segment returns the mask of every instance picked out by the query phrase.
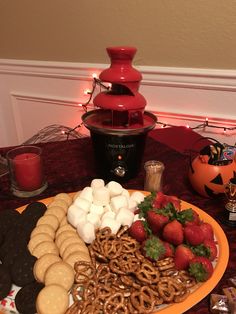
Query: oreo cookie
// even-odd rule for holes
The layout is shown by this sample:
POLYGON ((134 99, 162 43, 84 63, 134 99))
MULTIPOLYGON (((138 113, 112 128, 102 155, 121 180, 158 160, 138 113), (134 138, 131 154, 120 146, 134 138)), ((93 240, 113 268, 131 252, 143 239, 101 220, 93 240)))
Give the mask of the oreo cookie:
POLYGON ((21 216, 20 213, 15 210, 5 210, 0 212, 0 229, 3 236, 5 236, 5 235, 9 229, 10 228, 15 226, 18 222, 21 216))
POLYGON ((21 217, 23 221, 32 222, 32 221, 36 224, 39 218, 44 215, 45 211, 47 210, 47 206, 44 203, 40 202, 33 202, 26 206, 26 207, 24 211, 22 212, 21 217))
POLYGON ((10 272, 13 283, 21 287, 25 286, 26 285, 35 281, 33 270, 34 265, 37 259, 36 257, 32 256, 28 250, 27 250, 18 255, 11 267, 10 272))
POLYGON ((8 294, 11 288, 12 283, 10 274, 9 272, 4 265, 0 264, 0 300, 4 299, 8 294))
POLYGON ((18 311, 22 314, 34 314, 37 312, 36 307, 36 300, 39 293, 44 286, 43 284, 35 281, 21 288, 16 295, 15 300, 15 304, 18 311))

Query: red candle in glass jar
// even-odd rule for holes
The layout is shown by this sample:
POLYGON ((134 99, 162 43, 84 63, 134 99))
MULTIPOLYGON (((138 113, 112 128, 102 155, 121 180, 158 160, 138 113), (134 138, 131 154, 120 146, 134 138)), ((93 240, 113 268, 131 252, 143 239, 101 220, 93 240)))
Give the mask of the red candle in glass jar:
POLYGON ((14 171, 15 175, 15 179, 17 183, 18 186, 21 190, 30 191, 36 190, 41 187, 42 181, 42 172, 41 159, 39 155, 35 153, 29 153, 31 152, 27 153, 23 153, 18 155, 13 158, 14 171))

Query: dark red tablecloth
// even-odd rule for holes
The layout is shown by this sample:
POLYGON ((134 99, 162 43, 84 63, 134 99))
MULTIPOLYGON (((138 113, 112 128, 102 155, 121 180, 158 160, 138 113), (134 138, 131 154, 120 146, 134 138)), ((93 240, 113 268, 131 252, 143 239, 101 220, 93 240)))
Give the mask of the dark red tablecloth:
MULTIPOLYGON (((141 167, 137 177, 123 184, 125 188, 142 190, 144 185, 144 172, 143 165, 146 160, 155 159, 162 161, 165 165, 165 169, 163 179, 163 184, 164 193, 177 196, 183 200, 193 204, 210 214, 222 227, 228 239, 230 250, 230 257, 227 269, 223 275, 221 280, 213 290, 214 293, 222 293, 222 288, 228 286, 227 279, 236 274, 236 228, 229 227, 221 223, 222 212, 224 212, 225 198, 210 199, 204 198, 196 194, 192 189, 188 181, 187 174, 189 163, 189 158, 188 149, 192 149, 199 137, 195 132, 181 128, 175 128, 166 132, 157 130, 150 132, 146 142, 146 145, 141 167)), ((15 197, 10 193, 8 176, 4 176, 0 178, 0 210, 5 210, 19 207, 32 201, 55 195, 60 192, 70 192, 77 191, 90 184, 91 180, 97 177, 94 164, 93 150, 90 137, 60 142, 56 142, 37 144, 43 148, 43 157, 45 173, 48 183, 48 187, 39 197, 24 199, 15 197)), ((185 313, 209 313, 209 295, 185 313)), ((0 148, 0 154, 5 155, 10 148, 0 148)), ((198 150, 200 147, 199 141, 197 146, 198 150)))

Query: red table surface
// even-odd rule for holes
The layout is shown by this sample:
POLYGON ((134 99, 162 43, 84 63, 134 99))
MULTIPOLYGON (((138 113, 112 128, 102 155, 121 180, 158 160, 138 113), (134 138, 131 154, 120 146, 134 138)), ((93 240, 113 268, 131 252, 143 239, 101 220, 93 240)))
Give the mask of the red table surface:
MULTIPOLYGON (((222 288, 229 286, 228 279, 236 274, 236 228, 228 227, 222 223, 222 215, 226 201, 224 196, 214 199, 203 198, 194 191, 189 183, 187 175, 190 159, 189 150, 199 150, 210 142, 206 140, 198 140, 202 137, 191 130, 184 127, 172 127, 174 128, 159 129, 151 131, 147 138, 144 154, 140 170, 136 177, 123 184, 124 188, 143 190, 145 173, 143 166, 145 161, 153 159, 162 161, 165 165, 165 169, 163 177, 163 192, 170 195, 176 195, 181 199, 194 205, 205 211, 215 219, 220 224, 226 235, 229 243, 230 251, 230 256, 227 268, 221 280, 213 290, 212 293, 222 294, 222 288)), ((22 206, 36 200, 56 195, 61 192, 72 192, 77 191, 89 185, 92 179, 97 178, 94 162, 93 150, 90 137, 58 142, 42 143, 37 145, 43 148, 42 158, 48 187, 40 196, 32 198, 17 198, 10 193, 9 186, 9 180, 7 175, 0 178, 0 210, 5 210, 22 206)), ((209 295, 185 313, 189 314, 198 313, 209 313, 209 295)), ((10 147, 0 148, 0 154, 4 156, 10 147)))

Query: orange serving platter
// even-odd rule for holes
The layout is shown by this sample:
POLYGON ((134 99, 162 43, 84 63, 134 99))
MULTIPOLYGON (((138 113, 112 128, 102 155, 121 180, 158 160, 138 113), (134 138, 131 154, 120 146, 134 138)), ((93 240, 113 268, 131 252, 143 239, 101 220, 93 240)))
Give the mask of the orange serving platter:
MULTIPOLYGON (((226 236, 224 232, 220 226, 212 217, 202 210, 195 206, 191 204, 181 200, 181 209, 185 209, 190 208, 194 209, 199 215, 202 220, 211 224, 214 230, 215 238, 217 242, 218 246, 218 256, 216 261, 214 265, 214 271, 212 276, 207 282, 199 284, 196 286, 187 299, 180 303, 175 303, 173 304, 160 306, 153 314, 158 314, 183 313, 192 307, 199 302, 210 293, 220 280, 224 273, 226 269, 228 263, 229 255, 229 249, 228 242, 226 236)), ((46 199, 38 200, 46 204, 50 203, 54 197, 44 198, 46 199)), ((26 206, 23 206, 19 208, 18 207, 17 211, 22 212, 26 206)), ((148 195, 149 193, 144 191, 140 191, 145 195, 148 195)), ((71 193, 70 195, 74 195, 76 193, 71 193)), ((131 189, 130 192, 134 192, 131 189)))

